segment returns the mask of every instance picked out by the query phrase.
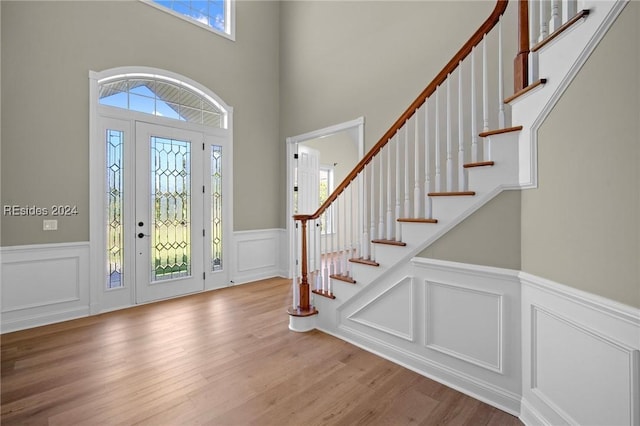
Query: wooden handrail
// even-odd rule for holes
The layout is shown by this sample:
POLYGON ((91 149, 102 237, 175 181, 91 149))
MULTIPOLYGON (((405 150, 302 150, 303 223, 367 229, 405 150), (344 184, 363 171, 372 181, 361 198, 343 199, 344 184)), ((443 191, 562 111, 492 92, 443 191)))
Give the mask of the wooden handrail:
POLYGON ((394 135, 413 115, 425 102, 458 66, 461 61, 467 57, 478 44, 482 41, 483 37, 497 25, 500 17, 504 12, 508 4, 508 0, 497 0, 496 6, 491 14, 471 37, 436 76, 433 80, 422 92, 364 157, 359 162, 355 167, 329 196, 325 202, 321 205, 315 213, 311 214, 293 216, 294 220, 300 220, 305 221, 319 218, 356 177, 362 172, 364 168, 387 143, 394 135))

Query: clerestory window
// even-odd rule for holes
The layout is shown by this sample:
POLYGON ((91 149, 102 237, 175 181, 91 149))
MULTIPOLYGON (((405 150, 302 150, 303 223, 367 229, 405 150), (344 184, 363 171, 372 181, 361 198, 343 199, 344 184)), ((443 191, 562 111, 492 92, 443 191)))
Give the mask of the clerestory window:
POLYGON ((125 109, 173 119, 181 121, 196 123, 215 128, 227 128, 227 120, 226 111, 213 99, 194 87, 184 82, 154 75, 141 73, 121 75, 100 81, 99 90, 99 103, 103 105, 125 109))
POLYGON ((181 18, 215 32, 228 38, 234 40, 235 36, 234 22, 235 20, 235 0, 141 0, 146 3, 181 18))

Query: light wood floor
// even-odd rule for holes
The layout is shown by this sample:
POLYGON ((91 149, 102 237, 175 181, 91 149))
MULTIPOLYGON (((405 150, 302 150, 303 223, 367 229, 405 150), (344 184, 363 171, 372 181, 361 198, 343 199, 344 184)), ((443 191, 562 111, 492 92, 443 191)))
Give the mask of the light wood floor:
POLYGON ((2 335, 1 425, 92 425, 133 424, 154 425, 374 425, 521 425, 516 418, 340 340, 316 331, 302 334, 289 331, 285 310, 289 303, 290 281, 282 279, 271 279, 250 284, 128 309, 73 321, 2 335))

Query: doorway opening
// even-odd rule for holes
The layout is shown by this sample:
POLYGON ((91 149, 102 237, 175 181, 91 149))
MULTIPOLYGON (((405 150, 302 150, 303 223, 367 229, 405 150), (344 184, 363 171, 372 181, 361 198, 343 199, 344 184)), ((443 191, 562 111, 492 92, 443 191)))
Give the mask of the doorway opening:
MULTIPOLYGON (((295 226, 292 218, 294 214, 305 213, 312 214, 349 173, 364 155, 364 117, 296 136, 287 138, 287 229, 289 240, 290 277, 296 279, 299 262, 299 249, 296 245, 295 236, 295 226)), ((330 236, 334 227, 334 213, 330 211, 325 214, 309 237, 309 244, 320 247, 330 236)), ((311 259, 310 269, 317 269, 321 266, 313 264, 311 259)))

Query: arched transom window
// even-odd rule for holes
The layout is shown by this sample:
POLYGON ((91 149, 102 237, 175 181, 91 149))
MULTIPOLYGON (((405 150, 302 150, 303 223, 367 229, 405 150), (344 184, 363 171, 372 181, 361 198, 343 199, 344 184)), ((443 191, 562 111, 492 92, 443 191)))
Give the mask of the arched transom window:
POLYGON ((148 74, 127 74, 107 78, 99 81, 99 103, 103 105, 125 109, 173 119, 181 121, 196 123, 215 128, 227 129, 227 111, 215 100, 197 88, 184 82, 166 77, 148 74))

